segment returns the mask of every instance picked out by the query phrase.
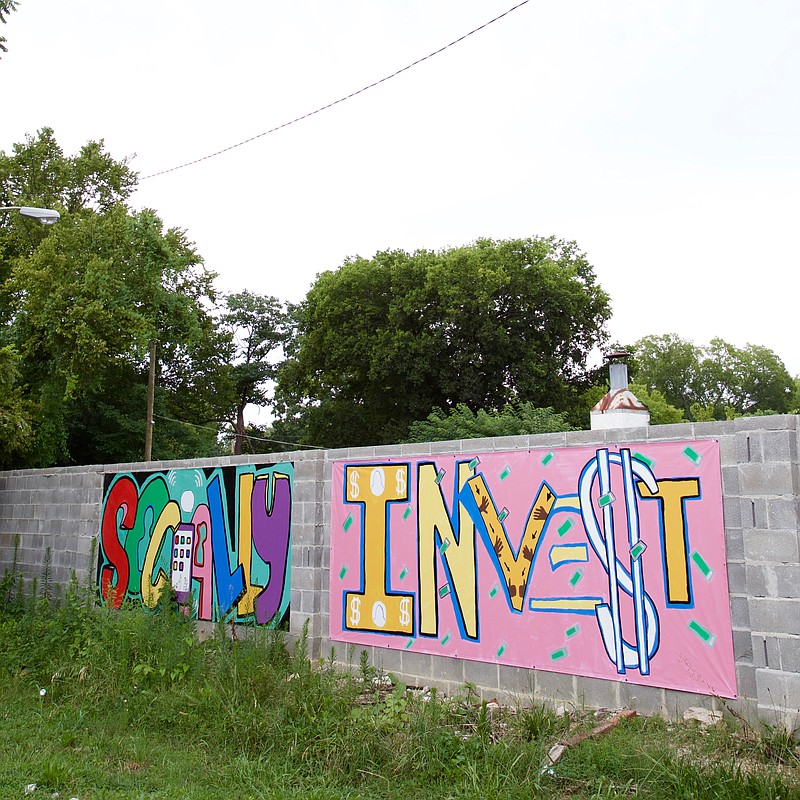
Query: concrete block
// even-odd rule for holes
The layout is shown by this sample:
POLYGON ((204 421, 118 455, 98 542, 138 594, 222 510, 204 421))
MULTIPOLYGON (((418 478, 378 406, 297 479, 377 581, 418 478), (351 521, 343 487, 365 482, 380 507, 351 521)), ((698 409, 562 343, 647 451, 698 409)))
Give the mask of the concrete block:
POLYGON ((746 581, 745 572, 745 564, 741 562, 733 562, 729 561, 727 565, 727 570, 729 589, 730 593, 735 594, 743 594, 749 591, 746 581))
POLYGON ((781 598, 789 598, 800 599, 800 565, 797 564, 793 565, 777 565, 772 570, 775 576, 776 582, 774 596, 781 598))
POLYGON ((744 596, 731 596, 730 600, 732 628, 749 629, 750 625, 749 605, 748 598, 744 596))
POLYGON ((682 719, 685 711, 690 708, 695 707, 703 708, 709 711, 716 711, 714 704, 714 698, 710 696, 675 690, 665 689, 663 696, 663 712, 669 719, 682 719))
MULTIPOLYGON (((782 633, 800 635, 800 599, 758 598, 753 598, 749 605, 750 620, 753 632, 782 633)), ((735 627, 744 627, 739 625, 735 627)))
POLYGON ((578 700, 575 685, 575 680, 574 676, 561 673, 549 672, 538 669, 535 674, 535 695, 537 699, 577 704, 578 700))
POLYGON ((474 684, 483 690, 488 691, 490 695, 497 692, 500 686, 498 665, 493 663, 473 661, 465 661, 463 663, 463 675, 464 681, 474 684))
POLYGON ((760 431, 742 431, 737 434, 736 439, 737 462, 741 464, 746 463, 764 463, 764 458, 763 435, 760 431))
POLYGON ((535 692, 536 680, 536 672, 531 669, 498 664, 498 683, 500 692, 506 696, 515 698, 521 701, 532 698, 535 692))
POLYGON ((377 669, 385 673, 393 673, 402 672, 402 658, 401 651, 387 648, 376 648, 374 655, 377 669))
POLYGON ((782 430, 780 431, 765 431, 761 433, 763 445, 764 460, 774 462, 796 462, 798 457, 797 444, 797 436, 795 431, 782 430))
POLYGON ((738 497, 723 496, 723 514, 724 524, 726 528, 742 528, 742 523, 741 504, 738 497))
POLYGON ((776 640, 778 645, 780 655, 779 668, 784 671, 789 672, 800 673, 800 636, 785 636, 776 640))
POLYGON ((576 681, 576 687, 577 703, 579 707, 598 708, 620 708, 620 683, 617 681, 577 676, 576 681))
POLYGON ((433 656, 432 669, 432 677, 437 680, 454 682, 461 685, 464 681, 464 675, 463 660, 455 657, 437 656, 433 656))
POLYGON ((796 430, 796 419, 791 415, 770 415, 761 417, 740 417, 728 422, 737 430, 796 430))
POLYGON ((654 440, 663 441, 686 440, 693 440, 697 438, 695 427, 694 423, 675 423, 671 424, 652 426, 649 429, 649 438, 652 442, 654 440))
POLYGON ((796 496, 789 498, 771 498, 765 501, 766 517, 766 521, 763 526, 771 529, 788 530, 797 530, 800 525, 800 499, 796 496))
POLYGON ((754 666, 758 668, 768 668, 779 669, 781 657, 780 654, 780 644, 778 638, 770 634, 750 633, 750 639, 752 648, 753 660, 754 666))
POLYGON ((751 562, 784 563, 796 564, 800 559, 800 543, 797 531, 752 529, 743 531, 744 552, 745 560, 751 562))
POLYGON ((635 710, 639 713, 647 715, 664 714, 666 710, 665 697, 665 690, 659 688, 623 683, 620 687, 620 699, 622 707, 635 710))
POLYGON ((726 556, 728 560, 737 561, 744 561, 745 555, 742 530, 736 529, 726 529, 725 533, 726 551, 726 556))
POLYGON ((768 596, 767 585, 766 569, 764 565, 747 565, 746 570, 746 593, 754 597, 764 597, 768 596))
POLYGON ((739 489, 743 495, 755 497, 769 495, 793 495, 794 487, 791 465, 787 464, 740 464, 738 468, 739 476, 739 489))
POLYGON ((414 652, 411 650, 404 650, 402 653, 402 671, 407 674, 419 676, 421 683, 425 683, 426 680, 431 678, 433 674, 433 657, 427 654, 414 652))
POLYGON ((553 448, 566 446, 567 442, 567 437, 566 433, 548 433, 529 436, 529 445, 531 449, 544 449, 548 450, 553 448))
POLYGON ((721 470, 722 476, 722 482, 723 492, 725 496, 734 496, 738 494, 740 490, 740 475, 738 466, 723 466, 721 470))
POLYGON ((571 431, 566 433, 566 446, 573 446, 580 445, 585 446, 602 446, 611 440, 613 434, 613 430, 605 429, 599 430, 571 431))
POLYGON ((738 464, 738 459, 737 442, 735 437, 730 436, 723 436, 719 438, 720 458, 721 467, 738 464))
POLYGON ((754 644, 752 640, 750 631, 742 629, 734 629, 732 632, 733 636, 734 658, 736 662, 753 663, 754 657, 754 644))
POLYGON ((757 696, 759 705, 777 709, 796 710, 800 709, 800 673, 791 673, 770 669, 756 669, 757 696))
POLYGON ((737 692, 739 696, 739 700, 757 701, 758 694, 757 690, 756 673, 756 667, 744 664, 736 664, 736 671, 737 692))

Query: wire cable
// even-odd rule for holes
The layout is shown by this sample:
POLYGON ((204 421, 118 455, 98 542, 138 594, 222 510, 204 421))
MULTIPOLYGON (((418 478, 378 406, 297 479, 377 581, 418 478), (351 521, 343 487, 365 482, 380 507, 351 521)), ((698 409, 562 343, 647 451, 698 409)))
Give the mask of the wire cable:
MULTIPOLYGON (((266 438, 262 437, 258 437, 246 434, 242 434, 242 438, 255 441, 260 441, 302 448, 306 448, 324 450, 325 448, 314 445, 309 445, 266 438)), ((162 415, 154 414, 154 417, 164 420, 193 427, 208 432, 218 434, 219 432, 216 428, 212 428, 168 417, 162 415)))
POLYGON ((318 108, 249 138, 209 154, 173 167, 149 174, 138 180, 142 181, 170 173, 208 160, 250 143, 265 136, 276 132, 322 112, 348 100, 394 78, 466 39, 496 22, 528 3, 529 0, 522 1, 494 18, 447 44, 388 75, 353 92, 318 108))

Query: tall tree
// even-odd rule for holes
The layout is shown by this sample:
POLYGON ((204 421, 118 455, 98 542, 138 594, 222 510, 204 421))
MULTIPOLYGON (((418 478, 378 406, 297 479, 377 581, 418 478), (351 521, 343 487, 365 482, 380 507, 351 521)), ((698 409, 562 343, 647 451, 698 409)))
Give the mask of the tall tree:
POLYGON ((635 356, 632 370, 635 381, 650 390, 660 391, 668 403, 682 410, 689 420, 718 419, 756 413, 785 413, 791 410, 794 385, 792 379, 780 358, 769 348, 750 344, 739 348, 716 337, 708 345, 699 346, 674 334, 643 337, 632 348, 635 356))
POLYGON ((436 407, 446 411, 462 403, 470 410, 498 411, 516 400, 563 411, 572 403, 585 375, 588 351, 605 341, 604 326, 610 314, 608 296, 596 283, 593 269, 575 243, 539 237, 521 240, 497 241, 482 239, 468 246, 440 251, 380 252, 371 259, 348 259, 338 270, 322 273, 296 311, 298 334, 289 344, 287 360, 279 374, 278 393, 285 410, 284 419, 304 426, 306 443, 333 446, 402 441, 412 421, 424 419, 436 407))
MULTIPOLYGON (((35 406, 35 440, 22 464, 34 466, 103 460, 132 460, 143 456, 145 404, 135 408, 146 379, 149 344, 158 341, 161 393, 185 392, 186 361, 196 364, 202 343, 214 329, 210 311, 213 295, 212 277, 182 230, 167 230, 152 211, 133 212, 125 205, 137 178, 124 161, 115 161, 99 142, 86 144, 76 156, 65 156, 49 128, 14 147, 13 155, 0 154, 0 197, 4 205, 40 205, 58 208, 63 214, 58 224, 41 233, 19 219, 0 227, 0 336, 21 355, 19 370, 26 397, 35 406)), ((159 457, 173 455, 169 443, 159 457)))
POLYGON ((228 410, 234 434, 233 454, 242 454, 245 432, 244 412, 248 404, 265 407, 271 403, 268 391, 270 381, 276 377, 277 369, 276 358, 289 333, 289 323, 285 303, 274 297, 244 291, 228 295, 224 301, 224 308, 219 320, 221 329, 228 334, 229 340, 227 377, 228 381, 228 410))

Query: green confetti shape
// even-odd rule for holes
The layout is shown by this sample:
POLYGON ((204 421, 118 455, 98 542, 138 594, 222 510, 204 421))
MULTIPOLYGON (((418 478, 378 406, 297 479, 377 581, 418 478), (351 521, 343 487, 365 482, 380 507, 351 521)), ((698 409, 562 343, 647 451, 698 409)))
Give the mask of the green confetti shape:
POLYGON ((489 596, 490 598, 494 598, 497 594, 499 591, 499 587, 496 583, 490 590, 489 592, 489 596))
POLYGON ((706 580, 710 581, 714 574, 713 570, 698 552, 694 551, 691 555, 691 559, 699 569, 706 580))
POLYGON ((583 576, 583 571, 579 569, 574 572, 569 581, 570 585, 574 587, 579 583, 583 576))
POLYGON ((346 533, 352 525, 354 520, 352 515, 348 515, 348 516, 343 525, 343 529, 346 533))
POLYGON ((654 461, 651 459, 638 452, 633 453, 633 457, 643 463, 649 467, 651 467, 654 465, 654 461))
POLYGON ((444 598, 445 597, 449 594, 450 590, 450 588, 448 584, 444 584, 443 586, 439 588, 438 593, 440 598, 444 598))
POLYGON ((499 521, 503 521, 504 520, 508 517, 509 513, 508 509, 504 507, 498 516, 499 521))
POLYGON ((573 524, 572 519, 568 519, 556 530, 561 538, 572 528, 573 524))
POLYGON ((500 646, 496 652, 497 657, 499 658, 503 655, 507 648, 507 645, 504 641, 500 646))
POLYGON ((715 635, 706 629, 699 623, 693 619, 688 624, 688 628, 694 633, 706 644, 710 647, 713 647, 716 639, 715 635))
POLYGON ((616 499, 616 498, 612 491, 599 497, 598 502, 600 507, 603 508, 613 503, 616 499))
POLYGON ((412 511, 412 507, 413 506, 409 505, 404 512, 403 516, 403 520, 405 520, 411 515, 412 511))
POLYGON ((701 455, 696 451, 692 448, 687 446, 683 451, 684 455, 691 461, 696 465, 699 465, 702 459, 701 455))
POLYGON ((449 641, 450 641, 452 637, 450 632, 448 631, 443 638, 441 642, 441 646, 446 646, 449 641))
POLYGON ((549 452, 542 458, 541 463, 543 466, 547 466, 554 457, 553 451, 549 452))
POLYGON ((561 660, 565 658, 569 655, 568 651, 566 647, 563 647, 551 653, 550 656, 551 660, 555 662, 556 661, 561 660))
POLYGON ((348 566, 345 562, 342 567, 340 571, 339 576, 340 580, 344 578, 348 570, 348 566))
POLYGON ((450 545, 450 543, 449 539, 446 539, 440 544, 439 549, 440 554, 444 554, 450 545))
POLYGON ((511 473, 511 468, 507 465, 501 472, 499 476, 501 481, 503 481, 507 479, 511 473))
POLYGON ((567 638, 571 638, 575 636, 580 632, 580 628, 577 624, 565 630, 565 634, 567 638))
POLYGON ((440 469, 436 476, 435 481, 436 485, 440 484, 445 475, 445 471, 443 467, 442 469, 440 469))
POLYGON ((411 648, 413 644, 414 640, 413 639, 409 639, 407 643, 405 644, 404 649, 407 650, 411 648))
POLYGON ((647 547, 645 543, 640 541, 634 545, 630 548, 630 552, 631 558, 635 561, 639 559, 645 551, 646 551, 647 547))
POLYGON ((473 470, 480 464, 480 458, 476 457, 470 461, 468 465, 468 469, 473 470))
POLYGON ((399 578, 402 582, 405 578, 409 573, 409 569, 405 566, 404 566, 399 574, 399 578))

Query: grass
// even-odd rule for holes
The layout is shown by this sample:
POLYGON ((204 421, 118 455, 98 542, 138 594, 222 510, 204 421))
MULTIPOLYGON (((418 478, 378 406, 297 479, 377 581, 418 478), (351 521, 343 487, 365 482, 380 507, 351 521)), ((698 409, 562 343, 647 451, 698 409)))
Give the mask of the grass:
POLYGON ((130 798, 362 798, 379 799, 452 798, 732 798, 791 800, 800 797, 800 758, 795 740, 778 730, 759 736, 733 719, 708 729, 640 717, 625 721, 603 737, 587 740, 565 752, 551 774, 541 769, 551 745, 598 722, 593 712, 558 717, 546 707, 499 708, 481 701, 468 685, 459 697, 443 698, 435 692, 413 691, 376 673, 363 658, 351 671, 339 671, 332 660, 311 665, 302 640, 290 653, 281 631, 265 631, 230 642, 222 628, 208 641, 199 643, 191 623, 166 595, 155 613, 131 606, 114 613, 94 606, 94 589, 73 584, 57 597, 49 586, 36 593, 12 575, 0 583, 0 798, 22 798, 25 786, 37 785, 28 796, 93 799, 130 798))

